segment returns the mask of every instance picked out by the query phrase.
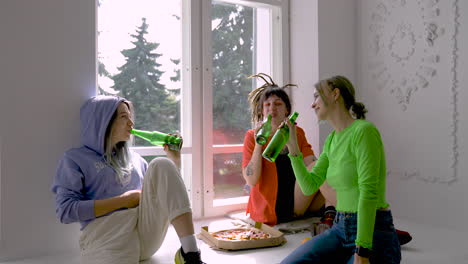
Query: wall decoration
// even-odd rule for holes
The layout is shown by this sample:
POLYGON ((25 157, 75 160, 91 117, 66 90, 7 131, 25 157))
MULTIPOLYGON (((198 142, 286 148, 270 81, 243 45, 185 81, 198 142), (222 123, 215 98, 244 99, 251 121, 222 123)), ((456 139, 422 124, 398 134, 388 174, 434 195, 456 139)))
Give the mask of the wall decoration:
POLYGON ((364 1, 369 7, 367 14, 365 52, 367 56, 365 60, 369 81, 369 85, 388 100, 392 100, 402 117, 421 119, 422 115, 421 99, 437 91, 449 99, 444 103, 449 104, 447 119, 451 121, 447 125, 448 133, 444 136, 449 138, 451 176, 441 172, 439 176, 430 175, 417 168, 388 169, 390 174, 399 175, 401 179, 417 179, 425 182, 442 183, 454 183, 457 179, 458 147, 458 114, 457 99, 459 86, 457 75, 459 15, 458 0, 415 0, 411 1, 399 0, 380 0, 378 1, 364 1))

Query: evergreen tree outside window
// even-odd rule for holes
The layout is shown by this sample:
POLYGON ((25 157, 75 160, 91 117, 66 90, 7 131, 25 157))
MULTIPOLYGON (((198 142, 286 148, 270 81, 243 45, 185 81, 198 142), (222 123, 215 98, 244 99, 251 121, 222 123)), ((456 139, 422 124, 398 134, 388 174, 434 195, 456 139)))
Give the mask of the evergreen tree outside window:
MULTIPOLYGON (((269 73, 279 84, 287 75, 288 62, 284 56, 279 44, 288 42, 275 33, 287 28, 280 20, 289 1, 263 0, 259 3, 254 0, 170 0, 140 0, 136 2, 129 0, 98 0, 97 53, 98 94, 114 94, 131 100, 135 108, 135 128, 145 130, 156 130, 167 133, 179 133, 185 138, 182 150, 182 174, 192 201, 194 217, 220 215, 232 210, 245 208, 248 194, 241 172, 242 146, 245 132, 252 127, 247 96, 250 91, 258 86, 256 79, 246 79, 250 75, 260 72, 269 73)), ((141 154, 147 161, 165 154, 160 146, 152 146, 147 142, 135 137, 133 150, 141 154)))
MULTIPOLYGON (((141 127, 145 130, 159 130, 168 133, 177 133, 179 128, 179 108, 178 101, 160 81, 161 77, 163 73, 160 69, 162 65, 156 61, 162 54, 156 52, 159 43, 148 42, 145 37, 148 33, 148 25, 146 22, 146 18, 142 18, 142 23, 136 31, 136 34, 132 34, 132 43, 134 47, 122 51, 126 61, 124 65, 118 67, 119 73, 110 77, 114 82, 113 89, 117 91, 119 95, 133 102, 135 110, 135 122, 136 126, 141 127)), ((139 138, 135 138, 135 142, 137 146, 150 145, 150 143, 139 138)))
MULTIPOLYGON (((242 145, 246 131, 251 128, 249 106, 247 99, 249 92, 257 86, 256 79, 246 78, 261 71, 272 73, 271 60, 271 12, 268 8, 218 1, 214 1, 212 5, 212 59, 213 85, 212 89, 213 97, 213 145, 242 145)), ((224 199, 248 195, 249 191, 242 176, 241 160, 243 154, 239 151, 235 153, 214 153, 213 158, 213 186, 215 199, 224 199)))
MULTIPOLYGON (((135 110, 135 127, 144 130, 156 130, 167 133, 180 134, 180 90, 181 84, 180 63, 182 55, 181 48, 180 1, 173 1, 169 3, 159 0, 147 0, 136 2, 125 0, 99 0, 98 8, 98 93, 109 95, 113 94, 124 97, 133 102, 135 110), (164 3, 165 9, 159 8, 164 3)), ((134 137, 134 146, 151 146, 150 142, 134 137)), ((153 156, 146 156, 149 162, 153 156)), ((154 153, 159 155, 164 153, 154 153)))

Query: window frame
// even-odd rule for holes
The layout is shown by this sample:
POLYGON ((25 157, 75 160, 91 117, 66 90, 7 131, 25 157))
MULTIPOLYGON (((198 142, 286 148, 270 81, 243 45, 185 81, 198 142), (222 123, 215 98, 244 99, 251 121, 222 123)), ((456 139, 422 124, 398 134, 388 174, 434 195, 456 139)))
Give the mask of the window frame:
MULTIPOLYGON (((228 145, 213 145, 213 117, 212 113, 213 105, 212 97, 213 91, 212 82, 213 78, 212 71, 212 54, 211 47, 212 43, 211 26, 211 5, 212 1, 206 0, 202 10, 202 39, 207 41, 202 42, 203 48, 203 80, 202 84, 203 90, 203 120, 205 121, 202 128, 204 137, 203 152, 203 170, 204 179, 198 179, 203 187, 203 217, 209 217, 223 215, 227 212, 244 209, 246 209, 247 197, 243 197, 223 199, 215 199, 213 180, 213 160, 214 154, 233 153, 242 153, 242 144, 228 145)), ((289 1, 271 0, 215 0, 212 2, 239 4, 254 7, 266 7, 271 8, 272 12, 272 56, 271 60, 272 66, 272 75, 277 83, 283 83, 283 80, 289 80, 289 5, 289 1), (283 41, 273 41, 278 39, 283 41)))
MULTIPOLYGON (((272 69, 272 75, 277 83, 281 84, 290 79, 289 28, 289 0, 181 0, 182 8, 182 52, 181 69, 182 83, 181 104, 181 134, 184 139, 184 145, 181 151, 182 155, 182 174, 191 200, 193 217, 198 218, 223 215, 227 212, 246 208, 247 197, 214 200, 213 171, 213 162, 214 154, 233 153, 242 153, 242 144, 228 145, 213 145, 213 114, 212 59, 211 8, 212 2, 238 4, 253 7, 267 7, 272 8, 272 55, 271 59, 272 69), (186 157, 191 154, 191 158, 186 157)), ((143 156, 165 155, 162 147, 132 147, 133 150, 143 156)))
MULTIPOLYGON (((0 198, 3 197, 2 190, 2 181, 3 183, 2 176, 2 161, 3 144, 2 137, 0 134, 0 198)), ((2 222, 3 217, 2 212, 2 204, 0 201, 0 244, 1 246, 3 242, 2 233, 3 235, 2 222)))

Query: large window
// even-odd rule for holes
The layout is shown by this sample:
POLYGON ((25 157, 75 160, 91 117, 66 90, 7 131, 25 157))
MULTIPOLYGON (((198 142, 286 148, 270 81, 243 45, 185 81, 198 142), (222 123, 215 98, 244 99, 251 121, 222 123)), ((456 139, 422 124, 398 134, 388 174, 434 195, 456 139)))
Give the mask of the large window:
MULTIPOLYGON (((247 94, 261 83, 246 77, 259 72, 270 73, 279 84, 287 77, 288 63, 283 43, 287 43, 285 28, 286 1, 269 0, 255 1, 237 1, 141 0, 137 1, 123 0, 98 0, 98 93, 119 95, 132 101, 135 107, 135 128, 181 134, 184 139, 182 173, 191 197, 195 217, 223 214, 230 210, 245 208, 248 192, 242 177, 242 145, 245 132, 251 127, 247 94)), ((149 160, 164 153, 161 147, 153 146, 139 139, 135 139, 135 150, 149 160)))
MULTIPOLYGON (((135 122, 138 128, 148 130, 159 130, 174 133, 180 133, 180 99, 181 83, 180 64, 182 55, 181 40, 181 1, 145 0, 133 1, 125 0, 101 0, 99 5, 98 26, 98 84, 100 94, 116 94, 132 101, 135 108, 135 122)), ((135 146, 151 146, 148 142, 135 137, 135 146)))

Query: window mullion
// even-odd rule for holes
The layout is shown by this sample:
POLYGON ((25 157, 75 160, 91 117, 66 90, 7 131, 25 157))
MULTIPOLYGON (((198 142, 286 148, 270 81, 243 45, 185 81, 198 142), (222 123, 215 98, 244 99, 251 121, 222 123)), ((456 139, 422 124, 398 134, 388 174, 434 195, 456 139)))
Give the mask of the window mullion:
POLYGON ((289 23, 286 21, 289 21, 288 17, 289 11, 289 1, 282 1, 281 5, 273 8, 272 13, 273 18, 272 21, 272 40, 280 39, 283 41, 272 41, 272 54, 273 76, 277 76, 277 83, 290 83, 290 68, 289 61, 290 63, 289 55, 289 23))
POLYGON ((203 197, 204 201, 203 206, 203 210, 204 216, 208 216, 214 198, 213 175, 213 123, 213 79, 212 62, 213 58, 212 49, 212 30, 211 26, 212 22, 212 0, 202 0, 202 38, 202 59, 203 67, 202 72, 203 86, 203 102, 202 106, 203 110, 203 156, 203 180, 202 184, 203 188, 203 197))
POLYGON ((183 112, 184 116, 181 120, 183 120, 182 133, 185 138, 189 138, 189 146, 191 146, 191 159, 184 160, 184 179, 190 190, 193 218, 199 218, 203 217, 203 187, 202 183, 203 177, 203 128, 203 114, 200 106, 203 104, 202 91, 202 57, 201 53, 202 47, 202 40, 200 37, 202 33, 202 7, 199 1, 191 0, 183 0, 183 14, 182 18, 183 32, 183 71, 182 75, 184 87, 183 101, 185 99, 183 112))

